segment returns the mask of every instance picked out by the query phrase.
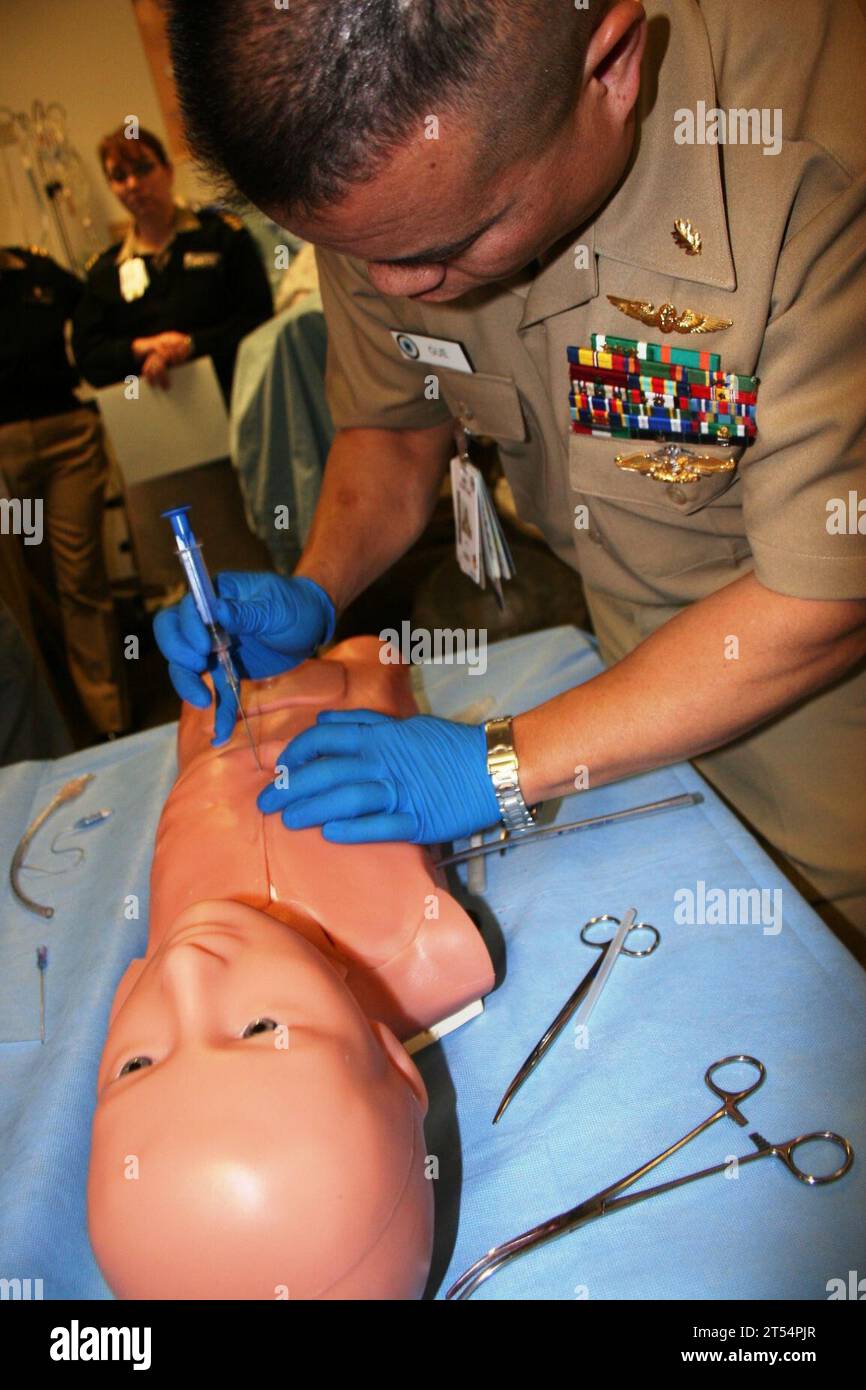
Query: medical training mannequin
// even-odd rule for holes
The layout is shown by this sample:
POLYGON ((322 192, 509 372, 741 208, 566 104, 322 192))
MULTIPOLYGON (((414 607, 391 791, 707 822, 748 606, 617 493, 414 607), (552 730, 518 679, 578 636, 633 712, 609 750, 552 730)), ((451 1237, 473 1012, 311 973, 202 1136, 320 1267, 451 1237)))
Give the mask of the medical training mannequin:
POLYGON ((354 639, 288 673, 244 686, 244 702, 264 772, 258 769, 241 725, 220 749, 211 748, 212 714, 184 704, 178 736, 179 775, 159 822, 152 872, 147 956, 130 964, 117 989, 99 1075, 88 1190, 88 1219, 92 1245, 106 1280, 120 1298, 398 1299, 419 1297, 427 1280, 432 1240, 432 1185, 426 1176, 423 1125, 427 1097, 420 1074, 400 1042, 483 996, 494 984, 490 957, 474 925, 434 875, 428 851, 406 843, 348 846, 327 843, 318 829, 293 831, 256 809, 255 799, 288 740, 313 722, 319 708, 374 708, 395 716, 415 713, 405 668, 381 663, 376 639, 354 639))

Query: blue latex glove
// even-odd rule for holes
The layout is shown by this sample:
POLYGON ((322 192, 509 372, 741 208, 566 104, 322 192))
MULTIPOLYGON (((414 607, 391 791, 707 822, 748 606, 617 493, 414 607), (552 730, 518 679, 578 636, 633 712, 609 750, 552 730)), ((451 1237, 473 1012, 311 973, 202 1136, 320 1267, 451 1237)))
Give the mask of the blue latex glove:
POLYGON ((500 813, 486 765, 486 742, 483 725, 468 725, 422 715, 399 720, 370 710, 322 711, 315 725, 291 740, 277 761, 277 779, 260 793, 256 803, 262 812, 282 811, 282 821, 291 830, 321 825, 324 838, 341 844, 399 840, 427 844, 463 837, 500 821, 500 813))
MULTIPOLYGON (((232 638, 231 655, 240 677, 261 678, 293 668, 333 635, 336 614, 330 598, 316 582, 304 577, 286 579, 271 573, 224 572, 217 575, 214 584, 218 598, 215 613, 216 620, 232 638)), ((158 646, 168 661, 170 679, 181 698, 202 709, 210 705, 210 694, 200 675, 209 670, 217 693, 214 746, 230 738, 237 716, 237 705, 226 680, 211 651, 210 638, 189 594, 179 604, 155 615, 154 632, 158 646)))

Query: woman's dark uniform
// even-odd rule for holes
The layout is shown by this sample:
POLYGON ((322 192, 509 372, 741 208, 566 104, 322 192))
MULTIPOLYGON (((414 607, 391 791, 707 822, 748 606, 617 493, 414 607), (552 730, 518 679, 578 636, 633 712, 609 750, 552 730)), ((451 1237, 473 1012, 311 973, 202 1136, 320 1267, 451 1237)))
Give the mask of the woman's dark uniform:
POLYGON ((84 379, 99 388, 140 372, 141 361, 132 352, 132 340, 172 330, 191 335, 193 342, 191 357, 211 356, 227 403, 239 341, 273 313, 270 285, 253 238, 234 214, 208 210, 196 212, 177 206, 174 237, 158 254, 139 251, 134 230, 97 257, 88 268, 86 289, 74 318, 73 349, 84 379), (126 301, 121 290, 121 262, 139 257, 145 262, 148 284, 141 296, 126 301))

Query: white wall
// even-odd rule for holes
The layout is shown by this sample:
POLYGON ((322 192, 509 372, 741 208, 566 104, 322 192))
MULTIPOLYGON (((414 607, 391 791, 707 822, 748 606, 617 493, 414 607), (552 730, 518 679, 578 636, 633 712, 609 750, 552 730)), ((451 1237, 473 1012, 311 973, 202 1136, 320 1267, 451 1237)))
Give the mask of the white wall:
MULTIPOLYGON (((130 0, 0 0, 0 106, 30 112, 33 100, 62 103, 66 107, 68 132, 83 160, 92 193, 94 249, 104 247, 110 241, 109 224, 125 215, 108 189, 95 153, 99 140, 132 113, 165 142, 165 128, 130 0)), ((63 262, 65 258, 52 219, 46 228, 32 212, 26 217, 21 210, 35 206, 27 196, 21 165, 14 146, 0 147, 0 244, 37 241, 63 262), (8 173, 11 169, 20 206, 9 198, 8 173)), ((177 191, 191 199, 208 196, 190 164, 177 166, 177 191)))

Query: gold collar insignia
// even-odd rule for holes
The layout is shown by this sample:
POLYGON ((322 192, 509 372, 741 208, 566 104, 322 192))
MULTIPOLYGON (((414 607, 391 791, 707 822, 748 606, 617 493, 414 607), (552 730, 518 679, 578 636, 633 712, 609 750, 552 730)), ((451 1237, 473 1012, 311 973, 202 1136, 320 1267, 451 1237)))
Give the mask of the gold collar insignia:
POLYGON ((703 244, 701 234, 690 220, 677 218, 674 223, 674 229, 671 234, 676 244, 690 256, 698 256, 702 254, 703 244))

